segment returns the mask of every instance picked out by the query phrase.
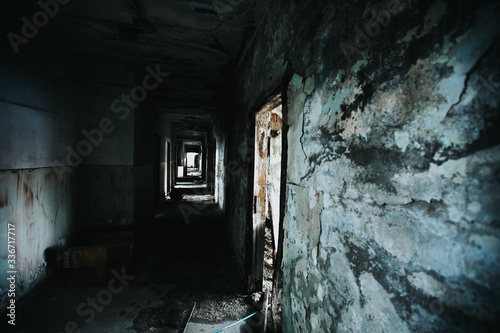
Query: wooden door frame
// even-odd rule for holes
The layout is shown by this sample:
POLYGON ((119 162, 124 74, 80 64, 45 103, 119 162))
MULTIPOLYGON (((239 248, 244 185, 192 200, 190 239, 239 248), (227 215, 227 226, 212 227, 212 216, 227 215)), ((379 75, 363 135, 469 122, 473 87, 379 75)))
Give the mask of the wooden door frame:
MULTIPOLYGON (((270 112, 281 104, 282 108, 282 116, 285 120, 285 108, 283 104, 285 95, 280 89, 269 101, 252 114, 252 124, 253 144, 250 149, 253 149, 253 158, 249 174, 249 188, 251 208, 250 207, 247 221, 246 248, 246 265, 247 287, 249 292, 261 291, 262 287, 264 255, 265 221, 256 227, 254 224, 254 215, 256 204, 254 191, 256 163, 255 153, 258 148, 256 146, 257 141, 256 136, 256 131, 257 127, 256 118, 259 113, 270 112)), ((286 125, 283 121, 282 130, 281 173, 280 200, 279 235, 275 235, 278 239, 277 257, 281 258, 282 245, 283 239, 283 223, 284 207, 282 204, 285 194, 283 185, 286 181, 286 168, 287 164, 286 153, 286 125)), ((275 270, 275 274, 282 268, 276 265, 275 270)))

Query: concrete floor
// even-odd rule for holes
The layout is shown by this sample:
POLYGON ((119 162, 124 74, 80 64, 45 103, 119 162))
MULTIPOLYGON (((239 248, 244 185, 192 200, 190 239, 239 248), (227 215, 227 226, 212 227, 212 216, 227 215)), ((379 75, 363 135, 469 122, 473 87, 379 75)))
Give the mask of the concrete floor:
MULTIPOLYGON (((245 290, 225 238, 224 223, 212 199, 204 197, 202 203, 195 206, 202 214, 194 214, 187 225, 178 210, 178 204, 190 205, 195 204, 194 198, 187 197, 185 201, 178 203, 169 202, 157 215, 146 234, 143 256, 138 258, 135 273, 123 276, 110 285, 70 287, 56 279, 51 279, 19 303, 17 314, 17 325, 13 327, 1 327, 1 332, 31 333, 50 332, 112 333, 163 332, 178 332, 184 325, 195 301, 196 306, 186 332, 214 332, 256 311, 257 307, 244 294, 245 290), (96 299, 98 303, 94 311, 91 306, 92 299, 96 299)), ((240 332, 247 321, 223 332, 240 332)))

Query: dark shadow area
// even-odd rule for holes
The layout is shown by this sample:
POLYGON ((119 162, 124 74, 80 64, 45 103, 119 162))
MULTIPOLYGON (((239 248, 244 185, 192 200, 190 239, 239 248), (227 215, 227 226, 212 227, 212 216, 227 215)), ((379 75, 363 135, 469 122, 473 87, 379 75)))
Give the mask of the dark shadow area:
POLYGON ((181 202, 167 202, 164 210, 158 214, 152 227, 152 232, 156 242, 148 262, 146 271, 150 274, 147 279, 153 281, 158 280, 165 281, 176 287, 167 294, 165 309, 175 308, 180 312, 190 309, 195 301, 197 305, 192 320, 196 322, 207 322, 211 323, 242 318, 255 310, 247 301, 245 297, 245 287, 240 277, 226 237, 225 222, 216 205, 209 201, 189 201, 191 195, 185 195, 181 202), (187 211, 186 216, 178 213, 183 209, 187 211))
MULTIPOLYGON (((140 256, 134 256, 133 267, 126 271, 121 267, 108 268, 105 283, 78 283, 78 275, 72 277, 74 283, 68 283, 61 271, 61 249, 48 249, 47 253, 52 259, 55 274, 45 283, 43 288, 37 288, 19 304, 17 312, 18 324, 14 329, 3 327, 1 332, 23 332, 27 333, 54 332, 101 332, 173 332, 182 331, 196 302, 187 332, 195 332, 206 328, 206 332, 211 332, 214 327, 224 327, 257 311, 257 305, 250 296, 245 294, 245 288, 226 238, 225 221, 213 200, 189 201, 191 195, 185 195, 181 202, 167 201, 152 223, 148 225, 143 241, 137 242, 143 249, 140 256), (182 209, 187 209, 188 215, 180 213, 182 209)), ((237 328, 247 324, 242 321, 237 328)))

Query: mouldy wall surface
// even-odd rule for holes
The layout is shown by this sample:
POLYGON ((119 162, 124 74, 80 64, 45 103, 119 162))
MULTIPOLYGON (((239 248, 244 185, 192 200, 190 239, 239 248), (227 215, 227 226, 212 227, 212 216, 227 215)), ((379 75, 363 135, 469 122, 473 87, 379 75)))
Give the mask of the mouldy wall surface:
MULTIPOLYGON (((466 1, 384 1, 355 4, 337 1, 307 3, 275 1, 270 6, 240 70, 242 92, 238 97, 248 110, 284 76, 283 61, 288 62, 294 73, 288 91, 288 165, 284 224, 285 234, 283 266, 284 274, 284 331, 289 332, 481 332, 494 327, 500 313, 500 210, 500 147, 499 143, 500 51, 498 3, 466 1)), ((242 117, 236 127, 241 129, 248 120, 242 117)), ((235 216, 245 215, 233 209, 235 216)))

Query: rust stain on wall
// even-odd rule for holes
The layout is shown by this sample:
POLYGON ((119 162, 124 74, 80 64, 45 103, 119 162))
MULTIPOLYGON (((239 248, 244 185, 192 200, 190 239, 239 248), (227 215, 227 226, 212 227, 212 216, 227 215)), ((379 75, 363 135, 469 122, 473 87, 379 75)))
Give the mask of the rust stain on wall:
MULTIPOLYGON (((260 187, 259 191, 258 196, 260 200, 259 201, 259 205, 261 209, 262 212, 265 212, 266 202, 266 193, 264 187, 260 187)), ((259 185, 261 185, 260 183, 259 181, 259 185)))
POLYGON ((259 139, 258 146, 259 155, 261 158, 265 158, 266 155, 264 143, 265 143, 266 133, 264 132, 262 132, 259 139))
POLYGON ((0 209, 8 205, 9 203, 9 201, 8 194, 4 192, 5 193, 0 193, 0 209))
POLYGON ((36 223, 34 222, 30 222, 27 231, 27 235, 29 243, 32 244, 36 241, 36 223))
POLYGON ((20 192, 21 194, 22 180, 20 175, 18 172, 17 177, 17 194, 19 197, 20 192))
POLYGON ((27 208, 33 205, 33 192, 32 190, 27 183, 24 183, 23 185, 23 189, 25 197, 25 203, 24 205, 26 210, 27 208))

